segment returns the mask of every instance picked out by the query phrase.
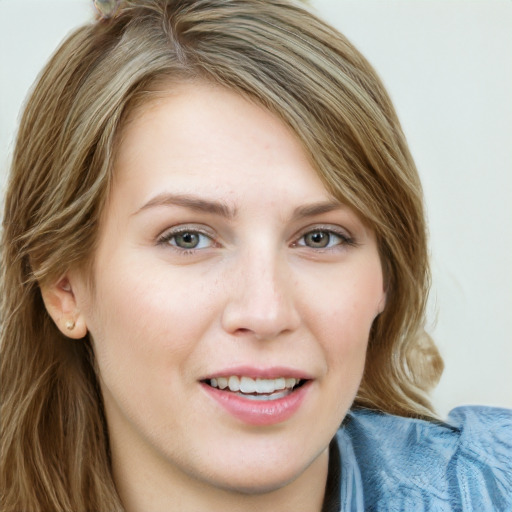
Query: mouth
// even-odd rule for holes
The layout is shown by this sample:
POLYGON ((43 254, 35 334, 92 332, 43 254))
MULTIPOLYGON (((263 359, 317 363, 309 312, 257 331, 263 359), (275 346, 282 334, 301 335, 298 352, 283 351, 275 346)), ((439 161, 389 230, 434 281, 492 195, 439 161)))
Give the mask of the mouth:
POLYGON ((297 369, 280 366, 261 368, 249 366, 240 366, 218 371, 217 373, 204 376, 200 382, 204 392, 215 403, 220 406, 218 410, 227 412, 230 416, 247 425, 263 427, 280 424, 292 419, 302 410, 306 410, 317 395, 314 376, 297 369))
POLYGON ((302 379, 291 377, 280 377, 271 379, 267 378, 254 378, 247 376, 230 375, 232 376, 221 376, 201 381, 212 388, 224 391, 248 400, 257 401, 272 401, 284 398, 296 391, 306 383, 308 379, 302 379))

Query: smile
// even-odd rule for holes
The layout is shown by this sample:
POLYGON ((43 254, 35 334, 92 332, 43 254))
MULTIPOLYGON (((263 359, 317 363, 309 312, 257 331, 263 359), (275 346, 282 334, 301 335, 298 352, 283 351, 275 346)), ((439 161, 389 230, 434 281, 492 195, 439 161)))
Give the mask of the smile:
POLYGON ((245 376, 228 376, 213 378, 206 381, 211 387, 232 392, 239 396, 246 398, 250 400, 268 401, 280 399, 288 395, 297 387, 303 384, 305 381, 294 378, 281 377, 274 379, 257 378, 255 379, 245 376))
POLYGON ((237 374, 227 373, 209 377, 200 382, 205 393, 226 412, 237 420, 249 425, 260 426, 268 426, 281 423, 293 417, 302 406, 310 393, 314 380, 297 375, 294 377, 286 376, 288 373, 285 369, 281 375, 274 370, 264 372, 250 371, 254 375, 250 377, 241 372, 237 374))

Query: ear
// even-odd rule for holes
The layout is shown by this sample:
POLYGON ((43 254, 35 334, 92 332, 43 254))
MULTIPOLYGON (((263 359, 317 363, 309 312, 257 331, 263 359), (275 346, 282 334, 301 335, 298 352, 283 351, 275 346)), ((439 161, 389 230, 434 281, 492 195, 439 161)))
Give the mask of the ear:
POLYGON ((86 336, 87 332, 87 326, 83 314, 79 311, 74 293, 70 282, 67 276, 64 276, 55 283, 42 287, 41 292, 46 309, 56 325, 65 336, 75 339, 80 339, 86 336))

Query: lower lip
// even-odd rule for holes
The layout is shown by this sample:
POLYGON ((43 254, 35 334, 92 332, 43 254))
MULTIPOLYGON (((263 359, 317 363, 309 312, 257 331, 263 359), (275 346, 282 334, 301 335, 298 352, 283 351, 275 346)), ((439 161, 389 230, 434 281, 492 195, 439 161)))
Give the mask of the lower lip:
POLYGON ((259 401, 248 399, 231 392, 212 387, 205 383, 201 383, 204 390, 233 416, 238 419, 247 424, 261 426, 277 424, 285 421, 291 417, 300 407, 304 400, 309 390, 312 381, 308 381, 296 390, 281 398, 273 400, 259 401))

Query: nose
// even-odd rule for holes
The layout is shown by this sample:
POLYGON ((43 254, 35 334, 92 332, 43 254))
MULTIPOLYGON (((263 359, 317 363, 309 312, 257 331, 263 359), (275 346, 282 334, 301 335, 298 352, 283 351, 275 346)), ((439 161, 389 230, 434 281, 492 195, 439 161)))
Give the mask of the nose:
POLYGON ((228 296, 222 316, 222 328, 231 335, 251 337, 261 340, 271 340, 297 329, 300 323, 300 317, 296 307, 294 298, 295 288, 291 272, 285 260, 278 255, 264 254, 260 251, 255 251, 239 259, 229 278, 228 296))

